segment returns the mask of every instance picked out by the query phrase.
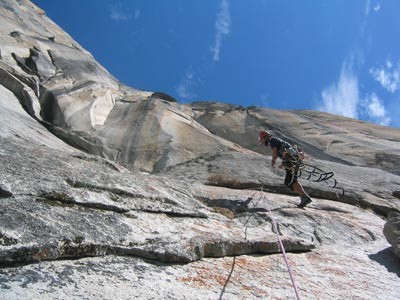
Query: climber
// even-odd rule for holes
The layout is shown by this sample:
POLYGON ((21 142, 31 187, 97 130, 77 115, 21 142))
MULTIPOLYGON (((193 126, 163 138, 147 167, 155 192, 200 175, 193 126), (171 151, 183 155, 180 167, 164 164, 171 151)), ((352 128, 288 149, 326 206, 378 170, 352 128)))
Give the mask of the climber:
POLYGON ((304 208, 308 204, 312 202, 311 198, 304 190, 302 186, 298 180, 298 173, 302 158, 304 157, 304 154, 295 147, 294 147, 287 142, 279 138, 271 136, 273 135, 267 131, 264 130, 259 132, 259 141, 266 146, 270 145, 272 152, 272 160, 271 162, 272 168, 275 168, 275 164, 278 157, 282 160, 282 164, 278 168, 284 168, 286 172, 284 183, 297 193, 300 197, 301 201, 297 206, 300 208, 304 208))

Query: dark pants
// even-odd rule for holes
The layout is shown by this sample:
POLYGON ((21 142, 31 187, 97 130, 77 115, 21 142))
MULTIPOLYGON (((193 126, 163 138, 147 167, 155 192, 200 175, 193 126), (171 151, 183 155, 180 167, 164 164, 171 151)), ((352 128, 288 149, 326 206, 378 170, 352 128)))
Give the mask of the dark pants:
POLYGON ((298 178, 297 174, 297 170, 294 174, 291 170, 286 169, 286 174, 284 183, 288 186, 293 190, 293 184, 297 182, 297 178, 298 178))
POLYGON ((283 160, 283 165, 286 171, 286 175, 285 177, 284 184, 288 186, 293 190, 293 184, 297 182, 298 176, 299 167, 298 160, 296 157, 291 157, 283 160))

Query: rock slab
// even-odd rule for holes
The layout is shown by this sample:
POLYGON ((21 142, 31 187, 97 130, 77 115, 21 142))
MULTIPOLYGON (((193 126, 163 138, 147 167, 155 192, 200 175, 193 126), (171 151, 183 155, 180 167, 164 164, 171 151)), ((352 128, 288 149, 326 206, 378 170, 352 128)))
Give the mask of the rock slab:
POLYGON ((384 227, 384 234, 387 240, 392 246, 394 252, 400 259, 400 213, 394 212, 390 212, 392 213, 389 213, 387 221, 384 227))

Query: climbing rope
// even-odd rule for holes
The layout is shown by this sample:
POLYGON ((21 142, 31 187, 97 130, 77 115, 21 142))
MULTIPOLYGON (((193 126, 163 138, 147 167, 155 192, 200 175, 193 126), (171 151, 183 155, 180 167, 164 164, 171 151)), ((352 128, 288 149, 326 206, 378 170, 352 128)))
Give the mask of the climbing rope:
POLYGON ((338 198, 344 197, 345 192, 343 188, 337 185, 337 181, 334 177, 334 172, 331 171, 327 172, 318 167, 304 162, 301 155, 295 155, 283 160, 283 164, 285 168, 290 170, 293 174, 297 174, 298 177, 310 181, 319 183, 322 182, 327 185, 331 188, 335 190, 338 198))
MULTIPOLYGON (((260 196, 257 200, 253 205, 254 209, 262 199, 265 198, 267 207, 271 221, 272 221, 273 227, 278 239, 278 243, 283 255, 286 266, 294 289, 297 300, 300 300, 299 291, 293 275, 285 249, 283 243, 279 234, 278 226, 268 202, 268 199, 264 197, 264 191, 263 193, 264 186, 261 186, 261 192, 255 191, 248 199, 248 204, 255 199, 255 195, 259 192, 260 196)), ((253 215, 254 214, 250 214, 250 215, 244 223, 243 225, 245 228, 245 239, 247 239, 247 227, 250 220, 253 215)), ((233 271, 235 259, 229 277, 228 282, 233 271)), ((220 299, 221 299, 227 283, 227 281, 224 286, 223 291, 221 294, 220 299)))
MULTIPOLYGON (((284 246, 279 233, 277 223, 273 215, 270 207, 267 198, 265 198, 266 200, 267 207, 270 217, 271 218, 274 230, 277 236, 279 245, 283 255, 288 272, 295 292, 296 298, 298 300, 300 300, 299 291, 289 263, 284 246)), ((261 191, 263 194, 263 188, 262 186, 261 191)))
POLYGON ((343 188, 343 187, 338 186, 336 179, 334 177, 334 172, 330 171, 331 172, 327 172, 318 167, 302 162, 300 163, 298 175, 299 178, 303 178, 310 181, 320 183, 318 182, 322 182, 327 185, 332 189, 336 190, 336 194, 338 198, 342 198, 344 196, 345 192, 343 188))

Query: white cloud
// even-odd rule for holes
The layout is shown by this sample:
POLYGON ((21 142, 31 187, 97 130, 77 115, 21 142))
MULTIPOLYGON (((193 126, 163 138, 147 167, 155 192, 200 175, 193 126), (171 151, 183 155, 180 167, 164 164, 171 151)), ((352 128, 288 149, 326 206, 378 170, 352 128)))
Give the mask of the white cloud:
POLYGON ((373 94, 367 97, 364 101, 362 109, 366 112, 364 112, 368 118, 378 124, 387 126, 391 123, 391 119, 388 114, 388 113, 385 108, 382 100, 378 98, 378 97, 375 93, 371 93, 373 94))
POLYGON ((342 67, 339 79, 337 83, 333 83, 328 87, 323 89, 321 94, 322 98, 322 105, 319 106, 318 109, 319 110, 338 115, 354 118, 358 118, 357 106, 359 102, 359 95, 358 78, 354 75, 350 64, 345 63, 342 67))
MULTIPOLYGON (((367 18, 370 14, 371 8, 371 0, 367 0, 365 6, 365 15, 367 18)), ((380 2, 376 2, 374 6, 373 5, 373 10, 376 12, 380 11, 381 7, 381 6, 380 2)))
POLYGON ((141 11, 139 9, 135 9, 134 16, 133 16, 135 20, 139 19, 140 15, 141 15, 141 11))
POLYGON ((369 0, 366 1, 365 10, 365 16, 368 17, 370 13, 370 9, 371 1, 369 0))
POLYGON ((134 10, 136 11, 132 14, 130 10, 122 6, 121 3, 117 3, 109 6, 110 18, 115 21, 127 21, 132 19, 132 18, 136 20, 140 17, 141 13, 141 11, 137 9, 134 10))
POLYGON ((352 63, 344 63, 337 83, 333 83, 322 90, 321 94, 322 104, 316 109, 319 110, 334 114, 352 118, 360 119, 388 126, 392 122, 388 112, 385 107, 383 101, 374 93, 367 95, 363 99, 360 95, 358 80, 352 69, 352 63))
POLYGON ((400 61, 398 62, 396 66, 394 66, 392 62, 388 60, 385 65, 377 68, 372 68, 370 69, 370 73, 374 79, 380 83, 385 89, 392 93, 396 92, 400 87, 400 61))
POLYGON ((184 100, 190 100, 196 97, 198 96, 193 92, 193 90, 195 86, 195 80, 194 73, 191 71, 187 71, 184 77, 177 87, 175 89, 179 97, 184 100))
POLYGON ((215 61, 219 61, 220 57, 220 52, 222 45, 222 39, 224 35, 228 35, 230 32, 231 23, 231 19, 229 9, 229 1, 227 0, 221 0, 221 1, 218 14, 217 13, 216 27, 215 44, 210 47, 210 49, 213 54, 213 60, 215 61))
POLYGON ((260 100, 262 104, 262 107, 268 107, 269 105, 268 101, 269 97, 266 95, 264 94, 260 96, 260 100))

